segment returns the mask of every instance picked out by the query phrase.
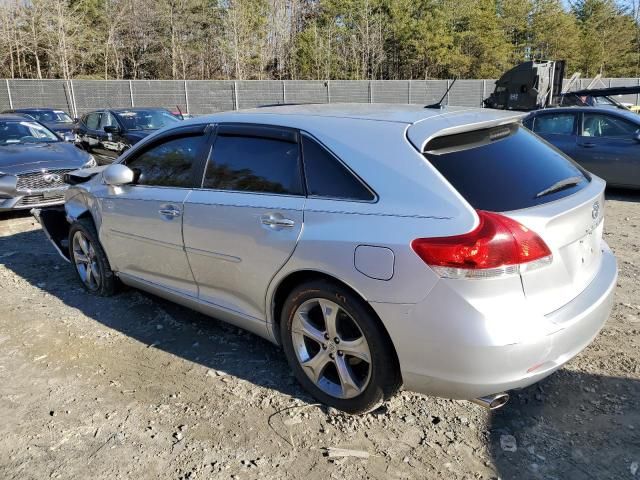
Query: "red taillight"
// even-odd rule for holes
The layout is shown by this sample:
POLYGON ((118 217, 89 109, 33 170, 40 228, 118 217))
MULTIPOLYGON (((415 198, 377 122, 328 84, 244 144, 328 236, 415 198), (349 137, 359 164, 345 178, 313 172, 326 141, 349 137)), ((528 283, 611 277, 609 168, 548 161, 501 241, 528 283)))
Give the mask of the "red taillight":
POLYGON ((500 275, 519 272, 522 265, 526 264, 527 268, 549 264, 552 258, 551 252, 546 244, 537 234, 511 218, 493 212, 477 211, 480 223, 474 231, 464 234, 450 237, 420 238, 413 241, 411 245, 415 252, 440 275, 449 278, 472 277, 492 277, 500 275))

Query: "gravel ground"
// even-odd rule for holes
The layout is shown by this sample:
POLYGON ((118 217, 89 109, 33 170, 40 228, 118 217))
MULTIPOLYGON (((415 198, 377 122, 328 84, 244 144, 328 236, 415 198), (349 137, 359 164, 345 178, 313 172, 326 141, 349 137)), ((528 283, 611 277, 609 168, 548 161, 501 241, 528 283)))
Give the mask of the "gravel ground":
POLYGON ((131 289, 109 299, 93 298, 82 291, 70 266, 60 259, 30 216, 3 215, 0 224, 0 479, 84 478, 103 479, 155 478, 322 479, 362 478, 379 479, 424 478, 475 479, 611 479, 640 478, 640 193, 608 192, 605 237, 618 256, 620 275, 613 314, 595 342, 563 369, 537 385, 512 394, 512 402, 495 414, 473 404, 402 392, 376 412, 355 418, 316 405, 295 383, 280 351, 265 341, 217 321, 131 289), (328 457, 326 448, 359 450, 362 457, 328 457))

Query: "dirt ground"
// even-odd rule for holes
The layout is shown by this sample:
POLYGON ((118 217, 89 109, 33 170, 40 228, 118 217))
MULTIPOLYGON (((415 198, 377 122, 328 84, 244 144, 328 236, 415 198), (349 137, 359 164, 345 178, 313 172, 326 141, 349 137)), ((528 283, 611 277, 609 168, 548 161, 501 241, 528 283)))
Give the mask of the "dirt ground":
POLYGON ((72 268, 58 256, 34 221, 27 215, 0 216, 0 479, 138 479, 157 478, 316 479, 368 478, 372 479, 433 478, 462 479, 640 479, 640 193, 608 192, 605 234, 619 261, 620 275, 613 314, 595 342, 563 369, 537 385, 512 394, 512 401, 500 411, 491 414, 472 403, 432 398, 404 391, 376 412, 355 418, 319 406, 296 385, 279 349, 253 335, 132 289, 107 300, 86 295, 76 280, 72 268), (326 456, 328 446, 367 451, 368 458, 335 458, 326 456))

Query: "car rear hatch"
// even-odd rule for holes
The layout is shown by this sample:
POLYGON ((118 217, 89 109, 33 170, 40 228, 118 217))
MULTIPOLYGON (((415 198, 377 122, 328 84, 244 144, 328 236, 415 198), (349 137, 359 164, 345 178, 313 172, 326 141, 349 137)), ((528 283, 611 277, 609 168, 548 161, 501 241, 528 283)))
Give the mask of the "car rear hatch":
POLYGON ((518 270, 525 296, 530 300, 531 308, 543 314, 548 314, 567 304, 585 289, 598 271, 602 254, 602 238, 605 183, 601 179, 591 176, 563 154, 515 122, 455 134, 433 137, 422 147, 425 157, 471 206, 478 210, 497 212, 516 221, 542 238, 552 253, 551 261, 543 265, 523 264, 518 270))

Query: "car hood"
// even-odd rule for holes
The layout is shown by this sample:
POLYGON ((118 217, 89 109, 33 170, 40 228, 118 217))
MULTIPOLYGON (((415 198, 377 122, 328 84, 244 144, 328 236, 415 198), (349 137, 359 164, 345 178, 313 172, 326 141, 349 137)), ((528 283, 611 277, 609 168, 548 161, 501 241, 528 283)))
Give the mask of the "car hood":
POLYGON ((88 162, 90 158, 89 154, 79 149, 72 144, 63 142, 57 142, 53 143, 42 143, 0 146, 0 172, 7 174, 13 174, 27 171, 43 169, 76 169, 81 167, 88 162))

